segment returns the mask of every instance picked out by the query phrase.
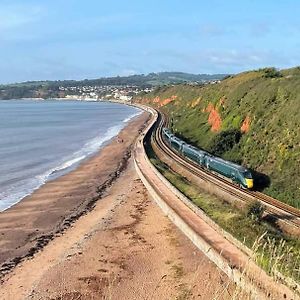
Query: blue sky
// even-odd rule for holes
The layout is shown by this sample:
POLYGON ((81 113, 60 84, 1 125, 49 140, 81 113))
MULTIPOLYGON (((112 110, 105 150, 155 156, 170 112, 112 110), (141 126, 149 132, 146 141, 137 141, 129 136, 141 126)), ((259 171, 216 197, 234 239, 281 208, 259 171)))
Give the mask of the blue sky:
POLYGON ((34 80, 74 79, 95 78, 103 76, 125 75, 164 71, 181 71, 193 73, 233 73, 265 66, 274 66, 280 68, 292 67, 300 64, 300 0, 294 0, 226 0, 153 0, 149 1, 139 0, 84 0, 21 0, 0 0, 0 83, 34 80))

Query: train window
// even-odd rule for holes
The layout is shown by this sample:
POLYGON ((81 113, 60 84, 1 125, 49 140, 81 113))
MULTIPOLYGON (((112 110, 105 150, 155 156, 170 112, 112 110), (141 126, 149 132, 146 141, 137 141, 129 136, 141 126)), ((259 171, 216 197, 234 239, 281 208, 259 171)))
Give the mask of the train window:
POLYGON ((244 172, 243 173, 244 177, 247 178, 252 179, 252 175, 250 171, 246 171, 244 172))

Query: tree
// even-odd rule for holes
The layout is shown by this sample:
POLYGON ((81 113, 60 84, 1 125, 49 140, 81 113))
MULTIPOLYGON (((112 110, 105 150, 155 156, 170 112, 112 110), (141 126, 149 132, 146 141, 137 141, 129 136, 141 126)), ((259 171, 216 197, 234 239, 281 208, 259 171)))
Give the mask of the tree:
POLYGON ((240 140, 242 135, 239 129, 231 129, 229 130, 223 131, 216 135, 214 139, 213 139, 209 150, 215 155, 220 156, 233 148, 235 144, 238 144, 240 140))

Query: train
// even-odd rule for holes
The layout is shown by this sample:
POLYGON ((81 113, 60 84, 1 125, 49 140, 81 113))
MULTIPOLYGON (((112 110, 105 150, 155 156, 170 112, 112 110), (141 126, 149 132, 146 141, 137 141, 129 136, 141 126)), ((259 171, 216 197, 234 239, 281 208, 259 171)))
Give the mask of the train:
POLYGON ((247 168, 242 166, 215 156, 203 150, 197 148, 185 142, 172 133, 170 129, 165 127, 162 129, 163 137, 167 144, 180 155, 192 161, 201 167, 206 169, 222 177, 225 177, 233 182, 237 184, 242 188, 247 189, 253 189, 253 177, 250 170, 247 168))

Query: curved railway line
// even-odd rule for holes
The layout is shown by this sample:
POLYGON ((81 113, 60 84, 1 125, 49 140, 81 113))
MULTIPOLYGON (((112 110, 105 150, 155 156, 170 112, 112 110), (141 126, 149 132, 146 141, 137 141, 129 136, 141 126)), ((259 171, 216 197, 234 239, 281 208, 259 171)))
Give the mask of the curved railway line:
POLYGON ((168 146, 162 137, 162 128, 168 126, 168 120, 161 112, 157 111, 158 115, 158 120, 152 135, 151 140, 161 152, 176 162, 181 167, 187 170, 198 177, 213 184, 223 191, 244 202, 249 203, 257 200, 265 205, 267 213, 274 218, 279 220, 287 225, 291 225, 295 228, 300 230, 300 210, 290 206, 271 197, 260 192, 246 190, 242 189, 235 184, 217 175, 210 172, 191 161, 181 156, 168 146))

